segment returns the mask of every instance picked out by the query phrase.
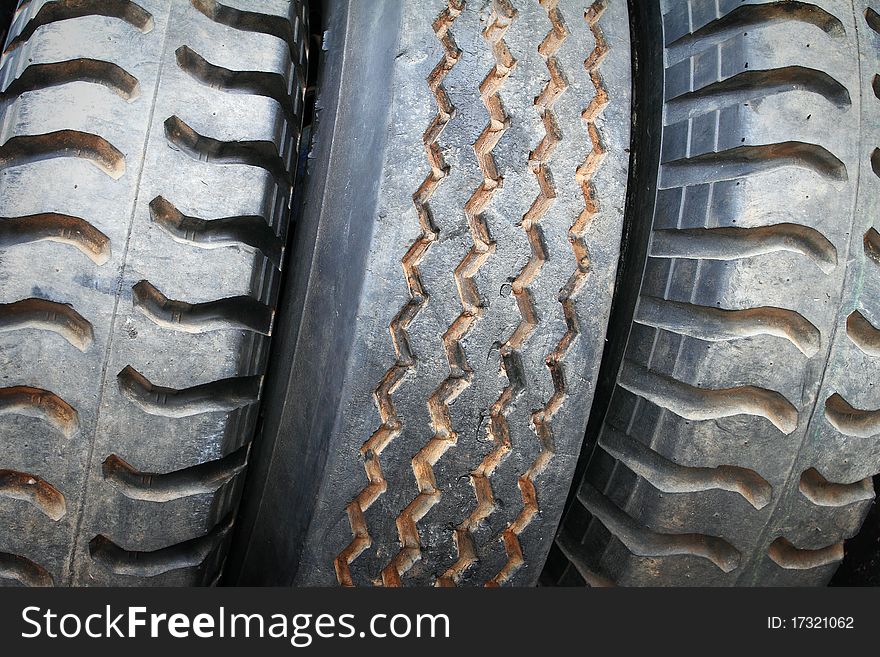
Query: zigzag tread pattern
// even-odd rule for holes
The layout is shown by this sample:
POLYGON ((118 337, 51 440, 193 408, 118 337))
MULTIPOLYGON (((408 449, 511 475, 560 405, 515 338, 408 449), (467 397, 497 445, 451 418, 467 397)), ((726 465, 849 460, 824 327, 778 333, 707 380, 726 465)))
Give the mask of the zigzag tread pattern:
POLYGON ((435 480, 433 467, 448 450, 457 444, 458 437, 449 415, 449 405, 471 384, 472 372, 461 342, 484 313, 484 304, 473 278, 494 252, 495 247, 482 214, 502 183, 492 151, 507 129, 507 116, 499 93, 516 63, 504 40, 504 34, 516 17, 516 12, 508 0, 493 0, 491 17, 481 36, 491 48, 495 64, 479 86, 480 95, 489 115, 489 122, 473 145, 483 180, 465 203, 464 210, 473 244, 456 268, 454 274, 463 310, 444 333, 442 339, 449 367, 449 376, 441 382, 428 399, 427 404, 434 433, 429 441, 412 459, 412 469, 420 492, 400 513, 396 521, 401 548, 381 572, 384 586, 400 586, 402 577, 422 556, 418 523, 439 501, 441 494, 435 480))
POLYGON ((541 0, 551 26, 538 48, 549 74, 549 79, 534 102, 544 127, 544 136, 529 156, 529 166, 538 183, 539 192, 520 222, 531 249, 530 257, 511 285, 521 317, 519 323, 500 347, 500 365, 508 381, 497 400, 488 410, 489 421, 487 431, 494 447, 470 474, 476 500, 474 511, 456 528, 454 536, 459 558, 436 582, 441 586, 450 586, 458 583, 467 570, 479 560, 472 532, 496 510, 491 481, 492 474, 511 449, 510 431, 506 417, 516 400, 525 391, 526 383, 520 351, 538 326, 539 320, 532 299, 531 284, 540 274, 547 255, 540 223, 554 202, 556 195, 549 169, 549 160, 561 137, 552 106, 568 86, 555 55, 568 35, 562 16, 557 7, 559 0, 541 0))
POLYGON ((361 447, 360 454, 363 459, 368 483, 346 507, 353 539, 335 558, 334 567, 338 582, 344 586, 353 586, 351 563, 373 543, 364 514, 387 489, 388 484, 383 474, 379 458, 384 450, 402 431, 402 423, 393 404, 393 395, 410 369, 415 366, 415 355, 411 349, 407 331, 408 327, 428 301, 428 296, 421 279, 419 265, 432 245, 439 237, 429 202, 436 189, 448 175, 449 167, 445 161, 438 141, 445 127, 454 115, 455 110, 443 85, 443 80, 458 61, 461 53, 450 31, 464 7, 464 0, 448 0, 448 5, 438 16, 432 24, 433 31, 444 48, 444 53, 426 80, 437 105, 437 112, 423 135, 425 154, 431 169, 412 197, 419 221, 421 233, 402 258, 401 262, 410 297, 390 323, 389 329, 396 356, 395 362, 386 372, 373 393, 382 423, 361 447))
POLYGON ((508 560, 487 585, 498 586, 508 582, 525 563, 526 558, 519 538, 540 511, 538 495, 535 481, 556 456, 552 430, 552 420, 564 405, 567 398, 565 364, 565 358, 582 331, 575 302, 578 293, 587 280, 591 266, 589 250, 583 237, 591 221, 599 212, 598 198, 592 179, 607 152, 596 121, 609 102, 609 94, 599 69, 602 62, 609 52, 609 46, 598 23, 607 7, 607 0, 596 0, 587 10, 584 17, 594 37, 595 45, 583 65, 595 89, 595 95, 581 114, 592 146, 584 162, 577 168, 575 175, 584 197, 584 208, 569 230, 569 239, 575 259, 575 269, 559 294, 559 301, 562 306, 566 324, 566 332, 545 360, 554 385, 554 392, 543 407, 531 415, 532 426, 541 447, 540 453, 518 480, 523 506, 516 518, 501 534, 508 560))

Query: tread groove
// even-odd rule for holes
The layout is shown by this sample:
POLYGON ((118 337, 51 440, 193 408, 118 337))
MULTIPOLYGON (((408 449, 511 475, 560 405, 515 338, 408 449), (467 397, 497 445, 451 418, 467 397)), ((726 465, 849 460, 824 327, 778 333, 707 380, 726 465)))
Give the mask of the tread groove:
POLYGON ((753 470, 737 466, 721 465, 714 467, 703 467, 683 466, 664 457, 638 440, 617 431, 610 431, 606 428, 598 444, 610 455, 620 461, 636 474, 643 478, 660 491, 667 493, 694 493, 716 489, 737 493, 756 509, 760 510, 771 501, 772 486, 753 470))
POLYGON ((825 416, 831 425, 843 434, 849 436, 865 438, 876 437, 880 432, 880 410, 864 410, 855 408, 848 403, 839 393, 835 393, 825 401, 825 416))
POLYGON ((880 34, 880 14, 872 8, 868 7, 865 12, 865 18, 868 25, 872 30, 880 34))
POLYGON ((216 0, 191 0, 192 6, 204 15, 215 22, 237 30, 267 34, 283 40, 288 46, 292 57, 295 61, 297 49, 292 27, 289 21, 284 18, 263 13, 241 10, 226 5, 216 0))
POLYGON ((121 391, 128 399, 148 414, 173 418, 178 418, 218 411, 229 412, 256 402, 258 399, 263 376, 246 376, 223 379, 182 389, 171 388, 154 385, 131 366, 126 366, 117 376, 121 391))
POLYGON ((725 181, 789 167, 797 167, 813 171, 824 178, 835 181, 846 181, 848 177, 845 164, 822 146, 801 142, 790 141, 771 144, 740 146, 727 150, 678 159, 661 164, 660 188, 670 188, 725 181))
POLYGON ((768 554, 773 561, 782 568, 792 570, 804 570, 816 568, 836 563, 842 560, 844 555, 844 547, 842 542, 817 549, 799 549, 782 536, 772 542, 768 549, 768 554))
POLYGON ((137 551, 124 549, 104 535, 98 535, 89 542, 89 550, 92 560, 115 574, 128 576, 150 578, 175 570, 201 567, 222 543, 232 528, 232 518, 227 518, 205 535, 152 551, 137 551))
POLYGON ((218 330, 239 329, 269 335, 274 314, 271 308, 250 296, 244 295, 195 304, 169 299, 148 281, 142 280, 132 287, 134 306, 155 323, 164 328, 195 334, 218 330))
POLYGON ((865 255, 876 263, 880 265, 880 234, 871 226, 865 234, 863 242, 865 255))
POLYGON ((721 389, 709 389, 701 388, 649 370, 626 360, 617 383, 623 388, 683 418, 696 421, 713 420, 739 415, 748 415, 765 418, 785 434, 791 434, 798 426, 798 411, 785 397, 778 392, 750 385, 721 389))
POLYGON ((145 34, 153 29, 153 19, 150 13, 145 10, 139 5, 129 0, 50 0, 43 4, 34 16, 25 24, 20 32, 9 43, 3 53, 8 53, 22 45, 26 41, 41 27, 57 22, 88 16, 102 16, 120 19, 136 28, 145 34))
POLYGON ((730 572, 738 567, 741 557, 740 553, 732 545, 722 538, 698 533, 672 534, 659 533, 642 526, 634 519, 589 484, 583 483, 579 489, 577 495, 578 499, 592 515, 634 555, 644 557, 689 556, 701 557, 710 561, 724 572, 730 572))
POLYGON ((85 352, 92 343, 94 337, 93 326, 69 305, 36 298, 31 298, 0 305, 0 333, 28 329, 35 329, 49 331, 58 334, 79 350, 85 352))
POLYGON ((608 588, 618 586, 615 582, 608 578, 599 574, 589 567, 581 553, 580 547, 573 541, 566 531, 560 531, 555 540, 555 544, 577 571, 586 584, 591 588, 608 588))
POLYGON ((743 5, 734 9, 694 31, 679 38, 667 43, 667 57, 670 64, 676 62, 728 39, 741 30, 756 27, 768 26, 785 21, 794 21, 812 25, 833 38, 843 37, 846 33, 844 26, 838 18, 813 4, 789 0, 782 0, 768 3, 743 5))
POLYGON ((27 416, 44 421, 62 433, 65 437, 70 438, 79 430, 79 419, 77 411, 60 397, 53 393, 42 389, 26 386, 0 388, 0 415, 10 414, 27 416))
POLYGON ((57 158, 80 158, 88 161, 115 180, 121 178, 125 171, 125 159, 123 154, 105 139, 97 135, 73 130, 59 130, 51 133, 11 137, 0 148, 0 169, 20 166, 57 158))
POLYGON ((64 495, 56 488, 41 478, 31 474, 7 469, 0 469, 0 498, 19 500, 29 503, 53 521, 59 521, 66 513, 66 504, 64 495))
POLYGON ((240 71, 228 69, 212 64, 185 44, 175 51, 178 66, 195 79, 211 88, 228 92, 263 96, 270 98, 278 102, 289 121, 294 121, 293 110, 293 102, 284 75, 259 71, 240 71))
POLYGON ((639 300, 634 322, 708 341, 725 341, 767 335, 783 338, 789 341, 808 357, 814 356, 820 349, 820 332, 815 326, 795 311, 774 307, 757 307, 740 310, 731 310, 642 296, 639 300))
POLYGON ((791 91, 805 91, 822 96, 837 108, 843 109, 852 106, 849 91, 836 79, 823 71, 799 66, 790 66, 766 70, 747 70, 720 81, 712 83, 696 90, 679 95, 666 101, 666 124, 673 124, 686 119, 731 105, 739 104, 761 98, 791 91))
POLYGON ((840 507, 863 501, 874 500, 874 490, 871 477, 852 483, 845 484, 830 482, 813 467, 802 473, 799 484, 799 489, 804 496, 816 505, 826 507, 840 507))
POLYGON ((54 586, 53 578, 46 569, 35 562, 22 556, 4 552, 0 552, 0 578, 15 581, 23 586, 32 587, 50 587, 54 586))
POLYGON ((51 63, 31 64, 0 93, 0 99, 5 100, 20 96, 28 92, 55 87, 75 82, 87 82, 103 86, 130 102, 139 97, 139 83, 137 79, 121 67, 111 62, 86 58, 80 58, 71 60, 51 63))
POLYGON ((0 218, 0 248, 5 248, 42 241, 50 241, 70 245, 78 249, 97 265, 103 265, 109 260, 111 253, 110 239, 84 219, 57 213, 43 213, 17 217, 0 218))
POLYGON ((848 338, 862 351, 871 356, 880 356, 880 330, 875 327, 857 310, 851 313, 847 318, 846 327, 848 338))
POLYGON ((281 157, 275 144, 269 141, 223 141, 201 135, 175 115, 165 120, 165 133, 169 142, 194 159, 209 163, 246 165, 260 168, 271 174, 282 189, 292 186, 291 175, 281 157))
POLYGON ((652 233, 650 255, 654 257, 693 258, 720 260, 731 260, 775 253, 780 251, 796 253, 810 258, 823 273, 829 274, 837 265, 837 251, 833 244, 823 235, 813 228, 791 223, 784 223, 768 226, 747 228, 731 227, 657 230, 652 233))
POLYGON ((241 245, 249 246, 261 252, 277 269, 281 270, 284 248, 282 241, 261 216, 238 216, 207 220, 184 215, 171 203, 160 195, 150 202, 151 219, 171 236, 175 241, 209 249, 241 245))
POLYGON ((152 473, 139 471, 114 453, 106 458, 102 465, 103 477, 128 498, 144 501, 157 502, 166 502, 201 494, 211 494, 233 479, 247 467, 247 445, 223 458, 168 473, 152 473))

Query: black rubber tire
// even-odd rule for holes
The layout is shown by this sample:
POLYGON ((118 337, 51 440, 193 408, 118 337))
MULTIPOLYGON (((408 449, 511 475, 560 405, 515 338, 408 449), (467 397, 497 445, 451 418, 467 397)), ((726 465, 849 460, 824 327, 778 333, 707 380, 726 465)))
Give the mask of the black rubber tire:
POLYGON ((273 365, 259 464, 248 477, 244 517, 228 580, 253 583, 429 585, 462 583, 529 584, 537 580, 564 504, 580 448, 599 363, 619 253, 628 157, 631 80, 628 16, 624 2, 569 3, 429 1, 351 2, 326 3, 325 59, 319 79, 318 114, 289 298, 283 311, 286 339, 273 365))
POLYGON ((632 219, 646 226, 646 258, 629 263, 631 274, 623 276, 610 332, 629 336, 602 363, 612 382, 610 405, 596 405, 588 438, 599 445, 575 490, 545 574, 547 583, 656 585, 817 585, 827 583, 844 554, 843 541, 857 532, 875 496, 870 478, 880 470, 880 389, 875 385, 880 357, 880 237, 872 226, 880 209, 880 60, 880 18, 866 1, 768 2, 664 0, 657 4, 637 2, 644 50, 636 93, 647 105, 641 126, 643 159, 659 158, 660 166, 638 173, 650 188, 632 219))
POLYGON ((216 581, 225 558, 252 437, 279 280, 303 103, 306 18, 301 1, 221 2, 214 0, 21 0, 0 66, 0 303, 0 581, 22 584, 161 585, 204 584, 216 581))

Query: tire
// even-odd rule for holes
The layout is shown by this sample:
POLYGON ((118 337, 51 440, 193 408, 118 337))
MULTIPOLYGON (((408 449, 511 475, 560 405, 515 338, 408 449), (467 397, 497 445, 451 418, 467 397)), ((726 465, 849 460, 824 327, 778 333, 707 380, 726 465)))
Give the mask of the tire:
POLYGON ((302 3, 271 0, 247 3, 248 12, 214 0, 21 0, 8 37, 0 71, 2 126, 0 130, 0 237, 0 469, 0 580, 27 585, 190 585, 216 582, 228 548, 255 422, 279 282, 302 111, 305 17, 302 3))
POLYGON ((249 475, 243 519, 226 581, 253 584, 531 584, 537 580, 562 510, 579 453, 601 355, 619 253, 627 172, 631 97, 629 27, 625 4, 599 2, 585 7, 564 2, 468 3, 458 0, 384 2, 335 2, 326 4, 325 58, 319 78, 318 112, 289 296, 281 312, 286 338, 272 369, 258 465, 249 475))
POLYGON ((654 139, 659 166, 639 174, 648 190, 634 220, 646 226, 643 258, 630 264, 632 284, 623 276, 610 332, 629 336, 602 366, 611 378, 610 404, 595 405, 588 441, 599 444, 575 489, 546 571, 546 582, 637 585, 820 585, 828 581, 844 554, 844 540, 857 533, 874 497, 871 477, 880 470, 877 373, 880 318, 876 220, 880 206, 880 130, 877 74, 880 70, 880 18, 867 2, 664 2, 642 6, 640 21, 659 37, 646 45, 651 70, 638 77, 652 118, 641 126, 645 146, 654 139))

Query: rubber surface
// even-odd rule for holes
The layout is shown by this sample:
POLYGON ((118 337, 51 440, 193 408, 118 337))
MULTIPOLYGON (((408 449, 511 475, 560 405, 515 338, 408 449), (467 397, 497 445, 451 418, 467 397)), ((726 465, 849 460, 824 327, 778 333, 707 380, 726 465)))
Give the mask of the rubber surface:
POLYGON ((880 391, 875 387, 880 319, 876 221, 880 199, 878 67, 880 19, 870 3, 845 1, 752 3, 729 0, 662 0, 662 17, 646 28, 662 30, 663 104, 655 97, 656 119, 662 122, 656 197, 634 212, 651 226, 642 283, 635 290, 633 324, 613 324, 609 332, 630 332, 609 407, 597 409, 596 450, 570 504, 545 574, 547 583, 654 585, 813 585, 826 583, 843 557, 843 541, 856 533, 875 496, 870 478, 880 469, 877 439, 880 391))
POLYGON ((578 454, 597 372, 618 256, 628 156, 630 105, 629 28, 624 3, 519 2, 328 3, 325 63, 319 83, 318 114, 306 199, 296 262, 305 263, 293 279, 286 334, 294 338, 276 367, 284 399, 276 416, 267 415, 260 456, 267 466, 249 477, 245 521, 229 580, 256 583, 427 585, 532 583, 537 579, 564 502, 578 454))
POLYGON ((33 0, 19 4, 0 67, 0 199, 0 527, 0 580, 15 584, 164 585, 207 584, 216 580, 225 557, 255 422, 282 260, 302 109, 305 17, 300 2, 216 0, 33 0))

